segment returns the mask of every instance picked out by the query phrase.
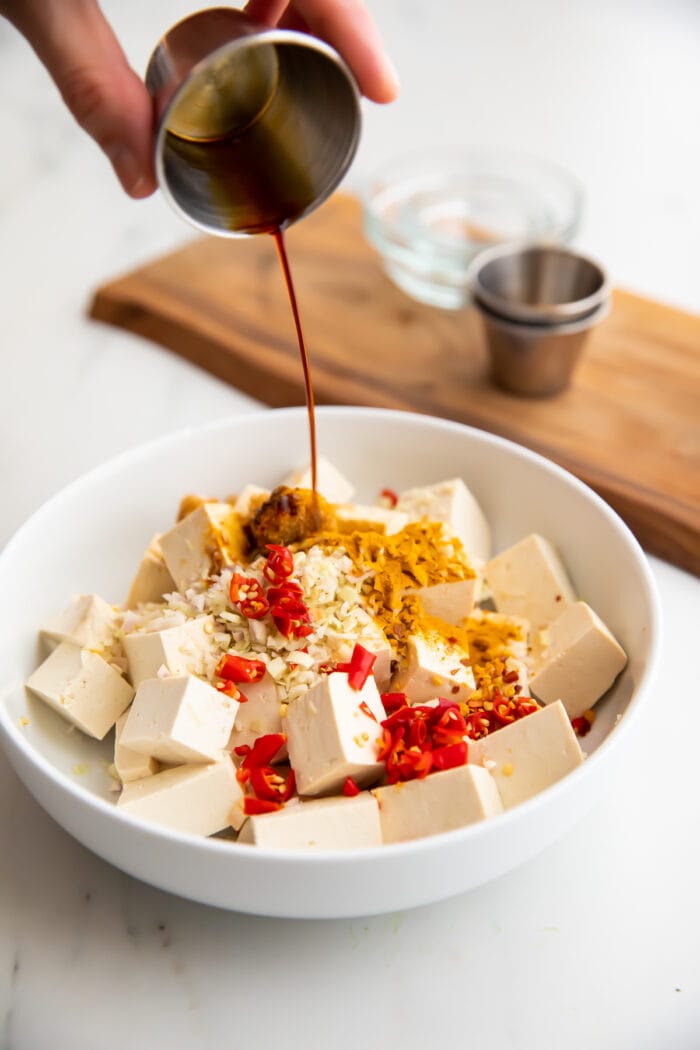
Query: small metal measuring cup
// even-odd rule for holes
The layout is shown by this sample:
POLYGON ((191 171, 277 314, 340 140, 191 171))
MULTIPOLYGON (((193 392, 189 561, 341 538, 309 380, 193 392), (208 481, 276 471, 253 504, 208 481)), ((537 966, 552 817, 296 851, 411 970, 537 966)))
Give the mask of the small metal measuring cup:
POLYGON ((155 150, 156 172, 161 189, 175 210, 199 229, 222 236, 242 236, 285 228, 320 205, 340 183, 356 152, 360 131, 360 95, 352 73, 332 47, 308 34, 258 25, 242 12, 224 7, 200 11, 182 20, 165 34, 150 57, 145 81, 154 101, 158 129, 155 150))
POLYGON ((610 285, 607 275, 599 263, 571 249, 547 244, 506 244, 480 253, 470 268, 468 279, 474 305, 481 317, 489 351, 493 379, 502 389, 524 396, 546 396, 558 393, 569 385, 590 330, 607 316, 610 308, 610 285))

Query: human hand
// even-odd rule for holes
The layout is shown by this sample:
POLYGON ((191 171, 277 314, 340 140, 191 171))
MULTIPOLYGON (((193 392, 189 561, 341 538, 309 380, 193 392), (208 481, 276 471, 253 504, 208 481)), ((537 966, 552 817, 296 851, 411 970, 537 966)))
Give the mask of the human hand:
MULTIPOLYGON (((156 189, 153 155, 154 132, 152 104, 142 80, 130 67, 119 42, 95 0, 0 0, 0 12, 24 35, 58 87, 64 101, 81 127, 94 139, 108 157, 126 193, 135 198, 147 197, 156 189)), ((397 94, 398 82, 372 18, 360 0, 250 0, 244 10, 258 22, 306 31, 326 40, 345 58, 365 96, 376 102, 390 102, 397 94)))

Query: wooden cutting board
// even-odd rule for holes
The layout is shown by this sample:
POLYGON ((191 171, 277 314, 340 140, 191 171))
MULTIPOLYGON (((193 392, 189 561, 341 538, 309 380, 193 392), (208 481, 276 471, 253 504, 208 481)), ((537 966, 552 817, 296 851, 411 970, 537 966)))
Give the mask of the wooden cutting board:
MULTIPOLYGON (((598 491, 625 519, 647 550, 700 575, 700 318, 619 290, 610 316, 591 336, 571 388, 555 398, 531 401, 501 392, 490 384, 479 319, 471 310, 448 312, 413 302, 390 283, 363 237, 359 205, 353 198, 337 195, 287 234, 287 243, 310 353, 315 393, 319 403, 359 404, 412 410, 458 420, 513 439, 558 461, 598 491)), ((154 340, 258 399, 275 406, 304 403, 303 380, 292 320, 272 237, 239 240, 202 238, 97 290, 90 315, 154 340)))

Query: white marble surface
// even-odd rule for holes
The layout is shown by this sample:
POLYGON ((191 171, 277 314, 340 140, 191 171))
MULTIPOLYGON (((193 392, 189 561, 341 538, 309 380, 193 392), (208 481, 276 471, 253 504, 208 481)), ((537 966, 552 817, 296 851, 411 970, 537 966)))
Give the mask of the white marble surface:
MULTIPOLYGON (((700 582, 653 559, 667 627, 659 682, 615 791, 563 840, 526 866, 468 895, 414 912, 352 921, 292 922, 224 913, 169 896, 124 876, 77 845, 39 809, 0 755, 0 1047, 4 1050, 73 1050, 166 1044, 176 1050, 218 1045, 315 1048, 461 1046, 691 1050, 700 1046, 700 801, 696 769, 700 715, 697 652, 700 582)), ((403 98, 390 109, 367 108, 364 137, 349 186, 379 161, 414 145, 500 143, 525 147, 573 168, 586 184, 590 206, 579 242, 605 259, 618 283, 700 312, 697 252, 700 235, 700 9, 696 1, 496 0, 438 6, 425 0, 372 0, 403 80, 403 98)), ((249 400, 154 346, 84 319, 89 292, 101 281, 183 241, 189 234, 158 197, 135 205, 122 196, 95 147, 74 127, 25 43, 0 23, 0 276, 0 354, 0 542, 53 491, 105 457, 172 429, 240 410, 249 400)), ((103 4, 137 69, 143 69, 157 36, 191 7, 183 2, 112 0, 103 4)))

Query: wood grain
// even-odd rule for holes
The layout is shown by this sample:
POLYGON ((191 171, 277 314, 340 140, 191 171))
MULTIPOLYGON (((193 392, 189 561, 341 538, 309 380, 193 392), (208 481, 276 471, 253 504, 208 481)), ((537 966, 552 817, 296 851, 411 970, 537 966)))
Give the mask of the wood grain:
MULTIPOLYGON (((491 386, 479 320, 472 310, 448 312, 413 302, 391 284, 362 235, 359 206, 353 198, 337 195, 286 235, 310 353, 315 393, 319 403, 360 404, 414 410, 465 422, 513 439, 558 461, 598 491, 623 517, 648 551, 700 575, 700 318, 618 290, 610 316, 591 336, 571 388, 554 399, 525 400, 491 386)), ((97 290, 90 316, 148 337, 268 404, 278 406, 303 403, 303 381, 292 321, 272 238, 262 237, 243 240, 200 239, 97 290)))

